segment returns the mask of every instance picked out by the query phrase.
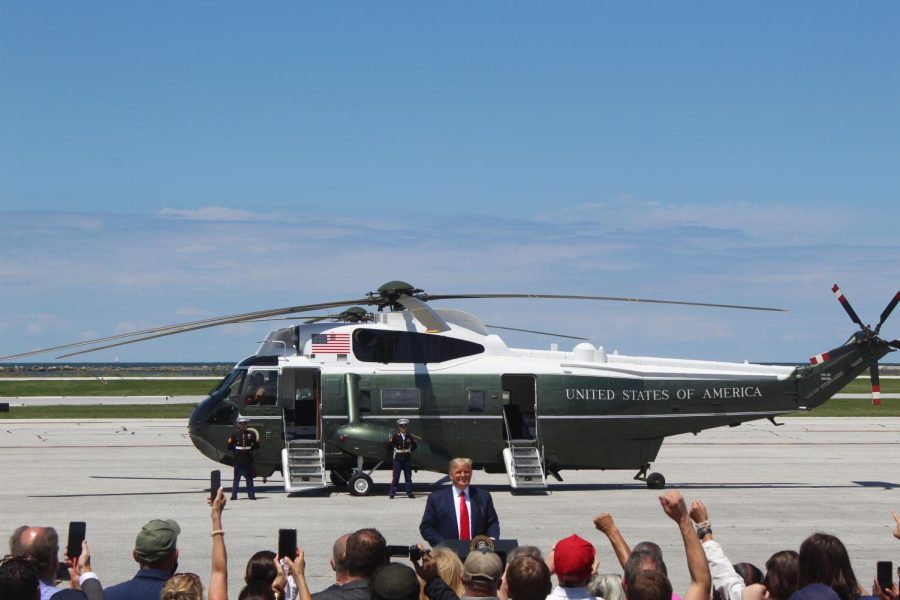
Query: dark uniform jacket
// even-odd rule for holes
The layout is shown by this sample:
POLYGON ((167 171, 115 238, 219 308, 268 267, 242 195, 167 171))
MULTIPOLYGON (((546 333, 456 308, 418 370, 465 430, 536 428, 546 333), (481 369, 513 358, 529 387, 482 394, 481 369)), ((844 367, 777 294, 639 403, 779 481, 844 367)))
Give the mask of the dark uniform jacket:
POLYGON ((411 451, 418 449, 414 438, 409 434, 407 434, 405 440, 399 432, 393 434, 391 441, 391 445, 394 450, 394 460, 405 460, 410 458, 411 451))
POLYGON ((228 447, 234 454, 234 461, 236 465, 248 465, 253 463, 253 450, 260 448, 256 433, 248 428, 242 430, 239 428, 232 433, 228 440, 228 447))

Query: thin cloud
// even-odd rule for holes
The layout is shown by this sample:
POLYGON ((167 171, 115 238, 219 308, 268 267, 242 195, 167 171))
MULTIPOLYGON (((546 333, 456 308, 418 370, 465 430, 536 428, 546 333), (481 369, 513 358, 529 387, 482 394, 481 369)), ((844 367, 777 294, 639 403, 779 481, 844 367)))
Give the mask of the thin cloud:
POLYGON ((166 218, 175 218, 188 220, 205 221, 254 221, 267 219, 271 218, 271 215, 261 215, 252 213, 244 210, 225 207, 213 206, 208 206, 195 209, 186 209, 162 208, 156 215, 166 218))

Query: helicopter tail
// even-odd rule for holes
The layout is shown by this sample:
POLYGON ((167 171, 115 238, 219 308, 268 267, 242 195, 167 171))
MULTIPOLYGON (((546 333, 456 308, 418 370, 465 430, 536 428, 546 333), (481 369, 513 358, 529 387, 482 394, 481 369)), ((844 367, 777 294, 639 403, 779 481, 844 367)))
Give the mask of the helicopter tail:
POLYGON ((870 326, 864 325, 837 284, 831 289, 852 321, 860 327, 860 331, 855 332, 844 345, 810 358, 811 365, 797 375, 800 381, 798 401, 809 408, 817 406, 825 401, 868 368, 870 373, 872 396, 872 404, 878 406, 881 402, 878 360, 896 349, 900 349, 900 340, 887 341, 879 337, 880 328, 900 301, 900 293, 898 291, 881 314, 879 323, 874 329, 870 326))

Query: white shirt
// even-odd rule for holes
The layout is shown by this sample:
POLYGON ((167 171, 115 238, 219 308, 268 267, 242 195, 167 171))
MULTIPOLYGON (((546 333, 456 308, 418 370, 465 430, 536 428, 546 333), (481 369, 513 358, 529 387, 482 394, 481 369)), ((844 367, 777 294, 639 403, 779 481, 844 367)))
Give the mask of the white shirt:
POLYGON ((726 600, 741 600, 742 593, 745 588, 744 580, 735 570, 731 562, 727 557, 718 542, 712 540, 701 543, 707 559, 712 581, 713 590, 722 588, 726 600))
POLYGON ((546 600, 604 600, 601 598, 592 596, 585 587, 566 587, 556 586, 547 597, 546 600))

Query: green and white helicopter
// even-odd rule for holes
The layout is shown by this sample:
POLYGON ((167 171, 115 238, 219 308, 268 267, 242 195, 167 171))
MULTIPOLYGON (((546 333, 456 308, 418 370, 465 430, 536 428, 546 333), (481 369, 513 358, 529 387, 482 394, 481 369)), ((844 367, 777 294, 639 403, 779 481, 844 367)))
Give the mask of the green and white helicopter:
POLYGON ((798 367, 609 354, 582 340, 570 351, 511 348, 477 317, 459 310, 430 307, 433 301, 478 298, 536 298, 647 302, 758 310, 781 310, 772 308, 610 297, 537 294, 430 294, 401 281, 392 281, 360 298, 265 310, 150 329, 6 357, 16 358, 53 350, 75 350, 66 356, 217 326, 352 306, 339 314, 297 317, 304 322, 272 331, 255 354, 241 361, 195 409, 188 422, 191 441, 208 458, 228 466, 233 458, 226 443, 238 416, 247 416, 262 442, 255 459, 257 476, 268 477, 280 470, 288 493, 338 484, 356 495, 370 494, 373 470, 391 467, 389 440, 397 418, 410 419, 409 431, 419 439, 412 466, 441 473, 451 457, 464 455, 488 472, 507 472, 512 490, 547 489, 547 477, 568 469, 636 469, 636 478, 655 490, 666 485, 662 474, 648 473, 665 437, 745 422, 815 408, 869 368, 874 402, 879 396, 877 360, 900 347, 900 342, 879 338, 880 329, 900 299, 899 291, 884 310, 876 328, 864 325, 835 284, 833 290, 859 330, 841 346, 810 359, 810 365, 798 367))

